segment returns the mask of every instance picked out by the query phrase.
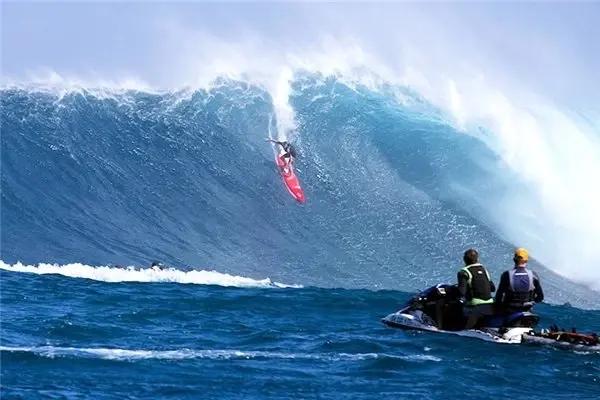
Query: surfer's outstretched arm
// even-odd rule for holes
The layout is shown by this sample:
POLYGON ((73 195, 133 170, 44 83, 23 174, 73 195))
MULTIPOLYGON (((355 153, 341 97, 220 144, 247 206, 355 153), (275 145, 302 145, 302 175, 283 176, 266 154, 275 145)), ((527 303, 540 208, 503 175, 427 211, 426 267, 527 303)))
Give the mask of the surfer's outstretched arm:
POLYGON ((278 141, 270 138, 267 138, 266 141, 268 141, 281 145, 279 146, 283 146, 283 142, 278 141))

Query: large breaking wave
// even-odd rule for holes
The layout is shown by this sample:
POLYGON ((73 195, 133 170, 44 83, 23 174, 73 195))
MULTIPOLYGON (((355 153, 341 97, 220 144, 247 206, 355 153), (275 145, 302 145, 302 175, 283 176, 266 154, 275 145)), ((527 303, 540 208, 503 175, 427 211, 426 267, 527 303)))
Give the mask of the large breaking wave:
MULTIPOLYGON (((308 285, 412 290, 440 281, 453 280, 465 248, 476 247, 496 277, 509 266, 514 246, 530 247, 533 257, 547 265, 538 267, 548 288, 548 297, 557 301, 597 305, 594 294, 553 274, 577 269, 573 280, 598 288, 599 276, 592 266, 600 257, 591 243, 598 235, 596 223, 585 215, 598 191, 592 188, 584 199, 575 191, 552 192, 566 185, 586 185, 572 179, 585 168, 598 169, 596 138, 580 131, 572 120, 561 120, 576 134, 566 147, 530 113, 523 117, 535 135, 519 139, 539 142, 523 154, 513 142, 512 117, 503 125, 472 125, 437 107, 408 87, 382 83, 375 87, 351 83, 337 76, 286 70, 274 95, 262 86, 239 80, 220 78, 210 88, 164 91, 71 89, 63 92, 21 85, 6 86, 2 91, 2 257, 3 262, 146 265, 154 258, 179 267, 216 270, 222 273, 308 285), (297 172, 309 200, 303 206, 292 201, 274 166, 271 149, 263 140, 271 132, 290 137, 298 146, 297 172), (574 248, 581 257, 575 268, 567 261, 574 248), (581 155, 562 166, 569 150, 581 155)), ((522 113, 507 106, 503 111, 512 116, 522 113)))

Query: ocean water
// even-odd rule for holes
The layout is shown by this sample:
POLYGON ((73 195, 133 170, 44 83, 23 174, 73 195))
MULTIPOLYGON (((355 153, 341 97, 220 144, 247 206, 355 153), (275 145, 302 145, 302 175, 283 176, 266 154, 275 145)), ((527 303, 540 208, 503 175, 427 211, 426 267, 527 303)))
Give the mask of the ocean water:
MULTIPOLYGON (((264 88, 241 80, 219 79, 211 88, 162 91, 71 89, 64 91, 20 85, 2 88, 2 185, 0 274, 1 284, 1 391, 5 399, 242 398, 442 398, 459 396, 476 399, 503 396, 522 398, 598 398, 600 391, 600 353, 560 350, 538 346, 500 344, 440 334, 402 331, 383 326, 379 319, 394 311, 414 292, 436 283, 455 281, 464 249, 477 247, 496 284, 502 271, 510 267, 512 251, 523 244, 512 236, 520 220, 508 220, 511 192, 522 177, 487 141, 459 130, 447 114, 410 89, 390 84, 374 89, 318 73, 297 72, 291 80, 286 108, 264 88), (264 138, 285 135, 298 147, 296 171, 307 197, 305 205, 295 202, 286 190, 273 161, 273 150, 264 138), (148 267, 156 259, 172 269, 159 270, 148 267), (293 112, 293 127, 281 111, 293 112)), ((600 304, 593 267, 581 265, 582 280, 572 268, 569 275, 533 252, 531 266, 541 277, 547 301, 536 307, 542 328, 553 323, 582 331, 600 331, 600 304)), ((547 227, 539 235, 555 233, 547 227)))

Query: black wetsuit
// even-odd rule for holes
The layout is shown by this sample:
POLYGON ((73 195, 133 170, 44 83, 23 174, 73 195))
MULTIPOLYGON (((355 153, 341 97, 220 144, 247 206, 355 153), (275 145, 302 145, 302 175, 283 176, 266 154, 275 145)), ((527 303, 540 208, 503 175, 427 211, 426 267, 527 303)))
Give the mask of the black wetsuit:
POLYGON ((292 145, 288 142, 286 141, 282 142, 278 141, 272 141, 275 143, 281 145, 285 153, 281 155, 283 159, 287 158, 291 158, 296 159, 296 154, 295 150, 292 145))

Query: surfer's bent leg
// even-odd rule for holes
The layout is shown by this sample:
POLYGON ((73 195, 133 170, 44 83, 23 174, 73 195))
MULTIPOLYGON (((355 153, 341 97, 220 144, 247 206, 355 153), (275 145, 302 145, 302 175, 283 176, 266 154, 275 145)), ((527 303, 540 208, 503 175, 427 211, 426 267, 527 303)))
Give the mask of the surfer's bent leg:
POLYGON ((291 154, 288 152, 287 152, 282 155, 282 159, 288 164, 290 164, 292 160, 291 154))

